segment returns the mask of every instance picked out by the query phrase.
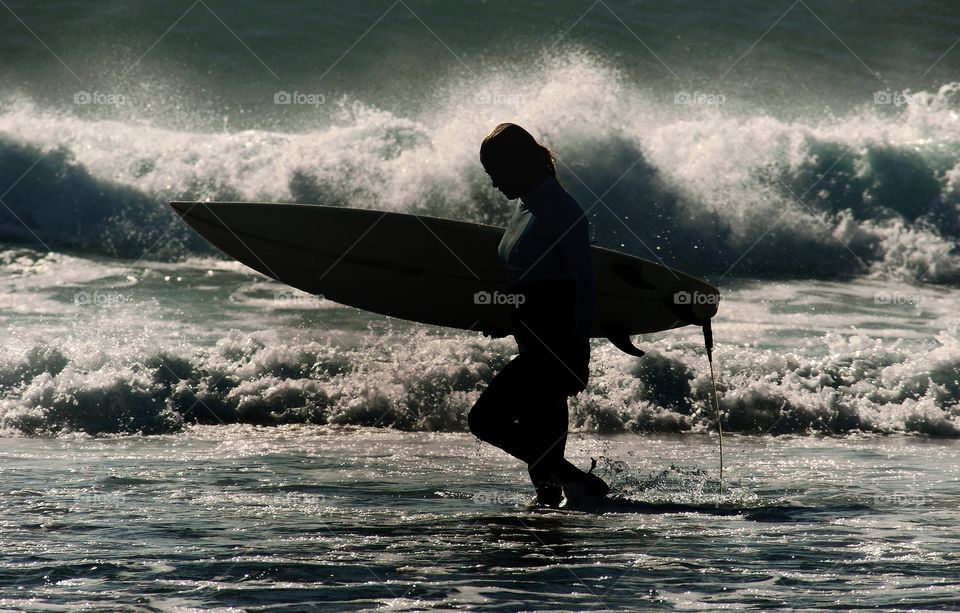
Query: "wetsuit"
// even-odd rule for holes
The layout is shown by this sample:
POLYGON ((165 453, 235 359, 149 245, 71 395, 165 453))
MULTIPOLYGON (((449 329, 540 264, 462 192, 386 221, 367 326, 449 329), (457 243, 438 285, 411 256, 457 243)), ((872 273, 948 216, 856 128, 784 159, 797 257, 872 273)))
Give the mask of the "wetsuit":
POLYGON ((520 199, 499 246, 499 255, 510 276, 512 293, 521 295, 520 304, 511 311, 511 331, 517 342, 520 353, 498 373, 471 409, 468 419, 471 430, 475 435, 526 462, 539 496, 560 495, 554 477, 563 458, 568 422, 566 397, 581 391, 586 385, 590 352, 589 338, 596 307, 596 286, 589 243, 589 223, 581 208, 553 177, 549 177, 520 199))

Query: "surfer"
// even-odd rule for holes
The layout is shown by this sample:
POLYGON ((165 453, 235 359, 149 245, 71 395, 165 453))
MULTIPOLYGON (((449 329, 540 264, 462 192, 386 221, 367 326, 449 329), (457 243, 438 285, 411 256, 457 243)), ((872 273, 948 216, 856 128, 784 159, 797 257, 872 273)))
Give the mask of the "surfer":
POLYGON ((509 275, 513 294, 510 331, 484 330, 490 336, 514 335, 520 353, 493 378, 468 414, 469 427, 476 436, 525 462, 537 495, 537 505, 558 506, 565 496, 568 502, 588 496, 604 497, 610 487, 592 472, 584 472, 564 458, 568 423, 567 398, 585 389, 589 371, 590 337, 596 305, 596 288, 589 242, 589 223, 581 208, 558 182, 554 155, 522 127, 508 122, 497 126, 481 143, 480 160, 492 182, 509 200, 519 199, 497 251, 509 275))

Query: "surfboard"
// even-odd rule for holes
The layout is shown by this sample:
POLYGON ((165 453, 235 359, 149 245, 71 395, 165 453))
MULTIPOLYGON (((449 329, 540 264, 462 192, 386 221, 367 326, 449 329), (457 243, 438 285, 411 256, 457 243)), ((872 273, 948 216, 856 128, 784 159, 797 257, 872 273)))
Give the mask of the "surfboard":
MULTIPOLYGON (((238 202, 170 202, 171 206, 188 225, 226 254, 265 275, 296 288, 342 304, 401 319, 468 330, 508 330, 512 296, 508 278, 496 252, 505 228, 501 227, 411 214, 322 205, 238 202)), ((592 252, 598 287, 597 312, 591 335, 610 338, 619 348, 636 355, 628 335, 656 332, 688 325, 705 325, 716 314, 720 296, 718 290, 705 282, 665 266, 633 256, 594 246, 592 252)))

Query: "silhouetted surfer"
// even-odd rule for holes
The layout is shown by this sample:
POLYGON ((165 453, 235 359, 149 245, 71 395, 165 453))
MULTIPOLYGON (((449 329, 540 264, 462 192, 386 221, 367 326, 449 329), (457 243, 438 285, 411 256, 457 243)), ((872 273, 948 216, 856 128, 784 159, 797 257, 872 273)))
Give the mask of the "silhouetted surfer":
MULTIPOLYGON (((494 186, 509 199, 520 199, 499 246, 499 255, 508 271, 519 306, 511 309, 511 329, 520 353, 497 374, 472 408, 467 419, 472 432, 479 438, 502 449, 528 464, 528 471, 537 493, 537 504, 557 506, 565 495, 569 501, 588 495, 603 497, 610 489, 598 476, 582 471, 563 458, 567 432, 567 397, 584 390, 589 373, 590 335, 596 304, 596 287, 589 243, 589 222, 578 204, 557 181, 554 155, 522 127, 507 123, 498 125, 481 143, 480 159, 494 186)), ((502 331, 484 331, 489 334, 503 336, 502 331)))

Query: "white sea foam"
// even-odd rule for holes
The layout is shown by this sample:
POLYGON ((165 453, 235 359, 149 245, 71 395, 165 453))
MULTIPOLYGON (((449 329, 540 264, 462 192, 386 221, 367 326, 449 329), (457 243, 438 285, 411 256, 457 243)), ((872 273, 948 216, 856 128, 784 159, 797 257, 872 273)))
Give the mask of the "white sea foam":
MULTIPOLYGON (((302 131, 198 132, 141 122, 84 119, 23 100, 6 100, 0 108, 0 179, 11 185, 0 220, 0 238, 34 244, 0 253, 5 276, 0 295, 6 316, 5 355, 0 356, 0 421, 12 432, 168 432, 193 422, 312 423, 371 425, 423 430, 463 430, 465 413, 490 376, 512 355, 512 344, 460 335, 363 334, 354 330, 312 333, 298 325, 339 314, 292 293, 222 259, 173 216, 164 203, 170 199, 294 200, 419 212, 501 223, 510 207, 491 187, 477 161, 477 144, 490 126, 505 119, 523 123, 560 154, 562 179, 592 215, 597 242, 705 274, 724 287, 725 302, 717 322, 718 350, 723 409, 730 429, 751 432, 911 432, 957 436, 960 356, 953 286, 959 281, 960 138, 956 83, 911 98, 899 109, 864 107, 849 116, 788 120, 767 115, 746 116, 725 108, 672 105, 588 55, 573 53, 522 74, 479 75, 445 85, 428 111, 406 117, 344 99, 326 122, 302 131), (860 274, 852 283, 792 283, 793 277, 832 279, 860 274), (736 276, 781 280, 726 286, 736 276), (229 335, 208 324, 219 317, 238 330, 229 335), (46 246, 70 248, 73 255, 42 252, 46 246), (104 261, 101 254, 146 258, 104 261)), ((687 431, 713 428, 708 379, 696 330, 684 330, 641 342, 651 353, 639 363, 601 344, 595 352, 591 386, 572 402, 574 428, 590 431, 687 431)))
POLYGON ((646 257, 658 256, 687 270, 713 275, 818 276, 865 273, 953 285, 960 279, 960 262, 955 249, 960 230, 960 126, 957 83, 909 97, 903 107, 889 109, 867 104, 849 116, 786 120, 767 115, 744 115, 732 109, 674 105, 583 52, 547 60, 542 67, 520 74, 504 72, 477 75, 430 93, 436 101, 417 116, 400 116, 347 98, 328 105, 333 110, 316 127, 295 132, 248 130, 232 132, 184 131, 127 118, 122 121, 82 119, 60 110, 42 109, 23 99, 7 100, 0 109, 0 144, 10 182, 37 162, 5 200, 31 231, 11 217, 0 219, 3 234, 16 239, 157 259, 206 251, 206 246, 177 224, 164 203, 174 198, 300 201, 422 212, 480 221, 503 222, 509 207, 490 186, 477 161, 477 146, 485 131, 502 119, 523 123, 559 153, 563 179, 593 216, 596 241, 646 257))
MULTIPOLYGON (((273 332, 233 333, 206 348, 169 342, 163 347, 137 343, 110 347, 93 336, 63 339, 56 347, 42 343, 13 347, 0 363, 0 383, 6 392, 0 403, 0 421, 7 432, 58 434, 74 431, 94 433, 176 431, 189 423, 304 423, 369 426, 432 431, 463 431, 468 410, 492 375, 511 357, 516 347, 508 340, 491 341, 468 335, 438 336, 424 332, 375 335, 355 347, 339 347, 325 342, 273 332)), ((880 432, 910 432, 941 436, 960 436, 960 334, 955 323, 934 338, 906 343, 857 334, 824 333, 809 342, 822 348, 789 350, 722 344, 718 347, 718 375, 727 430, 758 434, 880 432)), ((642 343, 650 353, 639 362, 600 342, 595 348, 589 388, 571 401, 571 424, 575 430, 604 432, 709 431, 715 427, 709 375, 694 329, 642 343)))

